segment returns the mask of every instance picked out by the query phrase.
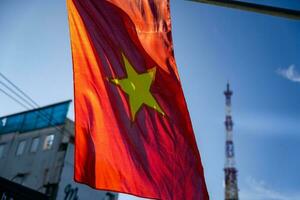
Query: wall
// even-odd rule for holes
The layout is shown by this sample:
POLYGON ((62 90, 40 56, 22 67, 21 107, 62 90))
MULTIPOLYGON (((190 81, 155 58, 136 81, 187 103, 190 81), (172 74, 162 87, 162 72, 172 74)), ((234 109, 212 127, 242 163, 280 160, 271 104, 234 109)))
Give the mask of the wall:
POLYGON ((67 149, 67 152, 65 158, 64 167, 62 172, 61 179, 59 185, 58 194, 57 199, 62 200, 86 200, 84 199, 93 200, 113 200, 117 199, 117 194, 115 193, 107 192, 93 189, 88 186, 81 184, 76 183, 73 178, 74 168, 74 145, 70 142, 67 149))

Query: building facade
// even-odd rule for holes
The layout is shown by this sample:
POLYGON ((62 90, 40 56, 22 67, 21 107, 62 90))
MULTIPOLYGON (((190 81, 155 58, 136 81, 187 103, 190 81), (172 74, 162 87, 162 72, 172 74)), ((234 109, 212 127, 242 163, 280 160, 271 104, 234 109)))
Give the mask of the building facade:
POLYGON ((75 183, 73 179, 74 155, 74 125, 72 121, 66 118, 70 101, 66 101, 44 107, 24 112, 2 117, 0 119, 0 176, 8 180, 22 185, 39 192, 47 195, 49 199, 76 200, 83 199, 96 200, 114 200, 118 198, 118 194, 109 192, 96 190, 81 184, 75 183))
POLYGON ((16 183, 12 182, 1 177, 0 178, 0 199, 3 200, 33 200, 31 199, 38 200, 48 200, 48 198, 46 195, 31 189, 16 183))

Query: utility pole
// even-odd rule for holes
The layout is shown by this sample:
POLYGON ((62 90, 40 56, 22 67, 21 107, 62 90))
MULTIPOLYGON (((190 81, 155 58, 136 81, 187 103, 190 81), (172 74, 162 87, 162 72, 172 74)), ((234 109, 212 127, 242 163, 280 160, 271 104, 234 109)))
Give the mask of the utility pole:
POLYGON ((247 11, 255 12, 257 13, 270 15, 280 17, 297 20, 300 20, 300 10, 295 10, 270 6, 252 3, 242 1, 232 0, 186 0, 195 2, 202 3, 219 6, 236 9, 247 11))

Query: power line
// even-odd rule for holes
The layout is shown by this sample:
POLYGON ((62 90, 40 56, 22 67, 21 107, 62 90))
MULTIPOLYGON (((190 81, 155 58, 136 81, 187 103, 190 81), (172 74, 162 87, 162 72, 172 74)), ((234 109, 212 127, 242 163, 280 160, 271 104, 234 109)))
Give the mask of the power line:
MULTIPOLYGON (((37 109, 41 107, 28 95, 16 85, 11 81, 4 75, 0 72, 0 76, 5 80, 11 85, 15 88, 15 90, 6 85, 4 82, 0 81, 0 85, 1 84, 11 92, 16 95, 21 101, 20 101, 16 98, 14 97, 4 90, 0 88, 0 91, 10 98, 23 107, 27 109, 37 109), (23 97, 15 91, 16 90, 24 96, 24 97, 23 97), (24 104, 25 101, 31 108, 30 108, 24 104), (28 100, 33 103, 28 103, 28 100), (28 99, 27 101, 25 98, 25 96, 28 99), (24 103, 20 102, 23 101, 23 102, 24 103), (33 104, 35 105, 32 105, 33 104)), ((63 131, 65 131, 69 134, 72 135, 72 133, 66 129, 60 128, 62 127, 55 126, 56 121, 49 116, 48 114, 41 111, 40 112, 39 110, 38 115, 42 117, 52 125, 54 125, 54 128, 58 130, 59 132, 63 133, 63 131), (51 123, 53 122, 54 124, 51 123)))
POLYGON ((39 107, 39 105, 30 97, 23 91, 18 87, 11 81, 5 76, 0 72, 0 76, 13 86, 13 87, 23 95, 36 106, 39 107))
POLYGON ((25 102, 28 103, 26 104, 30 106, 31 107, 35 107, 29 102, 27 101, 29 100, 27 100, 16 92, 11 88, 4 83, 5 82, 0 81, 1 86, 2 85, 12 93, 21 99, 25 102))
MULTIPOLYGON (((55 120, 50 118, 50 116, 47 116, 48 114, 41 111, 37 112, 38 116, 42 117, 42 118, 50 123, 50 125, 54 125, 53 127, 60 132, 63 133, 64 130, 66 132, 70 135, 74 135, 71 132, 66 129, 64 129, 61 127, 55 126, 56 121, 55 120)), ((30 110, 31 109, 33 108, 30 108, 24 104, 16 98, 14 97, 4 90, 0 88, 0 91, 10 98, 11 99, 26 109, 30 110)))
POLYGON ((14 97, 8 93, 4 90, 0 88, 0 91, 10 98, 17 103, 23 107, 27 109, 31 109, 25 105, 18 100, 14 97))
POLYGON ((265 14, 273 16, 280 17, 297 20, 300 20, 300 10, 295 10, 284 8, 277 7, 259 4, 252 3, 243 1, 231 0, 188 0, 186 1, 191 1, 201 3, 209 4, 219 6, 236 9, 247 11, 256 12, 256 13, 265 14))

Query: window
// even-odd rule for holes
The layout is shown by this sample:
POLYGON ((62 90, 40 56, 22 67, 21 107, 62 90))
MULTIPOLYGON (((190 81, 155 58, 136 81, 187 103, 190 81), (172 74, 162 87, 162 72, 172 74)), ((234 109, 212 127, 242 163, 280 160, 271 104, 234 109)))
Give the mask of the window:
POLYGON ((52 148, 54 140, 54 134, 53 134, 46 136, 43 147, 44 150, 48 150, 52 148))
POLYGON ((107 192, 105 197, 103 198, 106 200, 115 200, 116 199, 114 194, 113 194, 109 192, 107 192))
POLYGON ((26 143, 26 141, 24 140, 20 142, 19 143, 16 154, 17 156, 22 155, 25 149, 26 143))
POLYGON ((4 157, 4 152, 5 144, 0 144, 0 158, 4 157))
POLYGON ((59 147, 58 151, 66 151, 68 146, 68 143, 61 143, 59 147))
POLYGON ((37 137, 33 139, 31 145, 30 152, 36 152, 38 150, 39 142, 39 138, 37 137))

